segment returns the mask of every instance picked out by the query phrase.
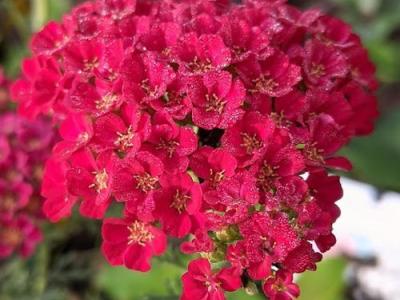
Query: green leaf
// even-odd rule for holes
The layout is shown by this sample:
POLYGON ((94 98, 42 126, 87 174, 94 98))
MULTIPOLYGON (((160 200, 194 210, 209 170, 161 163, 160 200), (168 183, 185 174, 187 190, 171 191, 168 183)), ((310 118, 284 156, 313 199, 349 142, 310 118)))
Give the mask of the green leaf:
MULTIPOLYGON (((181 267, 171 263, 158 260, 155 260, 152 265, 152 270, 147 273, 134 272, 123 267, 114 267, 104 264, 98 277, 97 282, 98 286, 108 294, 111 299, 118 300, 167 300, 178 299, 181 292, 181 284, 180 277, 186 272, 186 268, 181 267)), ((233 293, 227 293, 227 300, 262 300, 266 299, 260 295, 250 296, 243 290, 233 293)))
POLYGON ((354 168, 350 175, 357 179, 374 185, 382 189, 400 191, 400 182, 399 178, 400 166, 400 110, 394 110, 381 117, 378 123, 376 130, 372 136, 354 139, 347 148, 341 151, 341 154, 346 156, 352 161, 354 168))
POLYGON ((318 264, 318 269, 314 272, 307 272, 300 276, 298 283, 301 289, 301 295, 299 300, 344 300, 345 298, 343 292, 345 285, 345 280, 343 275, 346 265, 346 260, 339 258, 335 258, 331 259, 328 259, 318 264))
POLYGON ((360 11, 365 15, 372 15, 376 13, 382 2, 382 0, 358 0, 356 1, 360 11))
POLYGON ((377 75, 380 80, 384 82, 394 82, 399 81, 400 77, 400 62, 399 58, 400 48, 400 43, 379 41, 374 41, 367 44, 371 58, 375 63, 377 67, 377 75))
POLYGON ((253 295, 248 295, 243 289, 234 293, 227 293, 227 299, 230 300, 265 300, 265 298, 263 295, 259 294, 253 295))
POLYGON ((163 299, 168 299, 167 297, 176 296, 169 299, 177 299, 181 289, 180 282, 180 277, 186 271, 182 267, 166 262, 155 260, 152 265, 152 270, 147 273, 134 272, 123 267, 113 267, 106 264, 104 265, 98 278, 98 283, 112 299, 119 300, 129 300, 133 299, 138 300, 163 299))
POLYGON ((59 0, 55 1, 51 0, 46 0, 48 3, 48 13, 49 11, 47 18, 49 20, 61 20, 62 16, 70 10, 72 6, 72 1, 70 0, 59 0))

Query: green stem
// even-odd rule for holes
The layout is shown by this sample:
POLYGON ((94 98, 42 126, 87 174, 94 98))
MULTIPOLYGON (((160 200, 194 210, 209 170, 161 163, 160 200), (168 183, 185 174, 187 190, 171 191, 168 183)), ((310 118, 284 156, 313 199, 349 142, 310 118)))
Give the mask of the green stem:
POLYGON ((5 1, 0 1, 0 9, 5 10, 9 16, 10 21, 14 25, 18 32, 21 39, 24 41, 26 40, 30 33, 29 28, 29 23, 27 23, 24 17, 18 9, 15 4, 14 1, 10 0, 3 0, 5 1))
POLYGON ((48 245, 44 244, 38 247, 36 255, 34 257, 34 267, 32 271, 32 279, 31 283, 32 295, 36 297, 36 298, 40 300, 43 293, 47 284, 47 278, 48 256, 48 251, 47 246, 48 245))
POLYGON ((47 20, 48 12, 48 1, 46 0, 31 0, 32 5, 31 12, 31 26, 33 31, 38 31, 44 24, 47 20))

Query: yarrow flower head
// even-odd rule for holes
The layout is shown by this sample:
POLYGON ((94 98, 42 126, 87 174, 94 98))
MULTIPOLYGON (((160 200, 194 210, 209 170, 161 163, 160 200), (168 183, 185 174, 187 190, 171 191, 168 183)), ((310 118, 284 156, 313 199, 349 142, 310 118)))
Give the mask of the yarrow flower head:
POLYGON ((15 254, 25 257, 31 256, 37 245, 43 239, 39 224, 44 218, 41 209, 43 199, 40 193, 40 182, 42 178, 44 161, 49 158, 52 146, 56 140, 48 119, 44 118, 34 121, 29 121, 19 116, 8 107, 10 102, 9 91, 9 82, 3 75, 2 69, 0 69, 0 186, 0 260, 15 254))
MULTIPOLYGON (((182 253, 202 255, 189 264, 188 272, 183 277, 183 299, 225 299, 224 293, 257 283, 269 299, 294 299, 300 294, 292 274, 315 269, 322 256, 335 242, 331 227, 340 214, 336 202, 343 196, 339 178, 329 174, 332 169, 350 170, 351 162, 335 153, 355 136, 370 134, 378 113, 374 93, 377 87, 373 66, 359 39, 346 24, 317 10, 301 11, 282 0, 275 1, 245 0, 239 4, 227 0, 207 1, 96 0, 79 5, 59 23, 52 21, 33 37, 31 44, 32 56, 23 63, 23 74, 12 88, 20 113, 33 119, 39 115, 51 116, 58 126, 62 140, 56 145, 44 171, 42 194, 45 198, 44 213, 53 222, 69 216, 74 205, 79 203, 81 214, 91 218, 103 219, 103 254, 112 265, 124 265, 132 270, 147 271, 151 268, 151 258, 165 253, 168 237, 182 240, 182 253), (120 218, 104 218, 109 208, 116 205, 124 207, 120 218)), ((26 186, 8 186, 19 199, 13 207, 23 207, 27 192, 26 186)), ((8 146, 0 139, 3 153, 8 153, 8 146)))

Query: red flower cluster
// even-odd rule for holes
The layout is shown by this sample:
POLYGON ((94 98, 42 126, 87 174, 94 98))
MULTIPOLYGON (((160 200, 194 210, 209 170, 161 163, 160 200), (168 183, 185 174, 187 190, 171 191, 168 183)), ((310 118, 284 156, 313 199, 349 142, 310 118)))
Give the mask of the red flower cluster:
POLYGON ((0 110, 0 259, 6 258, 14 253, 18 253, 25 258, 33 253, 38 242, 43 238, 37 222, 44 217, 41 212, 42 198, 40 194, 40 182, 42 175, 44 162, 50 155, 51 146, 54 142, 54 135, 48 121, 40 120, 30 122, 20 117, 13 112, 6 111, 7 102, 9 102, 7 81, 0 77, 0 104, 5 104, 0 110))
POLYGON ((123 203, 123 217, 103 220, 103 253, 110 263, 141 271, 149 271, 151 258, 165 252, 168 237, 185 238, 181 248, 184 253, 200 253, 207 258, 193 261, 183 278, 184 288, 182 299, 224 299, 224 291, 234 291, 248 281, 261 281, 265 295, 271 299, 292 299, 300 293, 293 281, 293 274, 315 269, 322 256, 335 242, 331 226, 341 213, 335 203, 343 192, 338 177, 327 175, 330 168, 349 170, 352 166, 345 158, 334 156, 353 136, 371 133, 377 113, 374 92, 377 86, 372 65, 359 39, 345 23, 315 10, 302 12, 280 0, 259 1, 249 0, 234 5, 227 0, 154 1, 148 0, 98 0, 79 5, 59 23, 51 22, 31 40, 32 57, 23 63, 24 76, 13 87, 14 97, 19 101, 21 113, 32 117, 48 112, 60 123, 61 142, 56 145, 45 171, 42 193, 46 198, 43 211, 54 222, 69 215, 73 206, 78 202, 83 216, 103 219, 111 204, 123 203))

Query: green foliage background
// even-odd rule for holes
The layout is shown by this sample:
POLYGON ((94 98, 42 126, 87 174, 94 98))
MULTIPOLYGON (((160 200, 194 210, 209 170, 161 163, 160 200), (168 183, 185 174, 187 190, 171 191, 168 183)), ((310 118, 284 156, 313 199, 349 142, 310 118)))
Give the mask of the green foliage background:
MULTIPOLYGON (((57 224, 45 224, 46 240, 32 259, 25 261, 14 259, 0 262, 0 300, 9 300, 39 299, 48 300, 106 299, 125 300, 158 300, 179 299, 180 275, 184 272, 186 263, 184 258, 175 256, 173 250, 163 259, 157 259, 151 272, 147 274, 138 274, 122 268, 112 268, 105 263, 99 252, 99 224, 75 216, 70 220, 57 224)), ((346 155, 353 161, 355 167, 352 173, 347 175, 374 185, 382 191, 389 190, 400 191, 400 18, 400 0, 292 0, 295 5, 306 7, 317 6, 328 12, 341 17, 353 25, 355 31, 361 35, 377 68, 377 72, 381 85, 379 92, 379 103, 381 116, 374 134, 369 137, 356 139, 341 152, 346 155)), ((30 35, 50 19, 60 19, 63 13, 69 10, 76 1, 70 0, 0 0, 0 62, 5 68, 9 76, 16 76, 19 71, 19 65, 22 58, 29 54, 26 47, 30 35)), ((329 259, 321 263, 317 272, 304 274, 299 280, 302 290, 301 300, 343 300, 345 285, 343 274, 346 264, 345 259, 329 259)), ((251 296, 242 292, 229 295, 229 300, 253 299, 264 299, 258 295, 251 296)))

